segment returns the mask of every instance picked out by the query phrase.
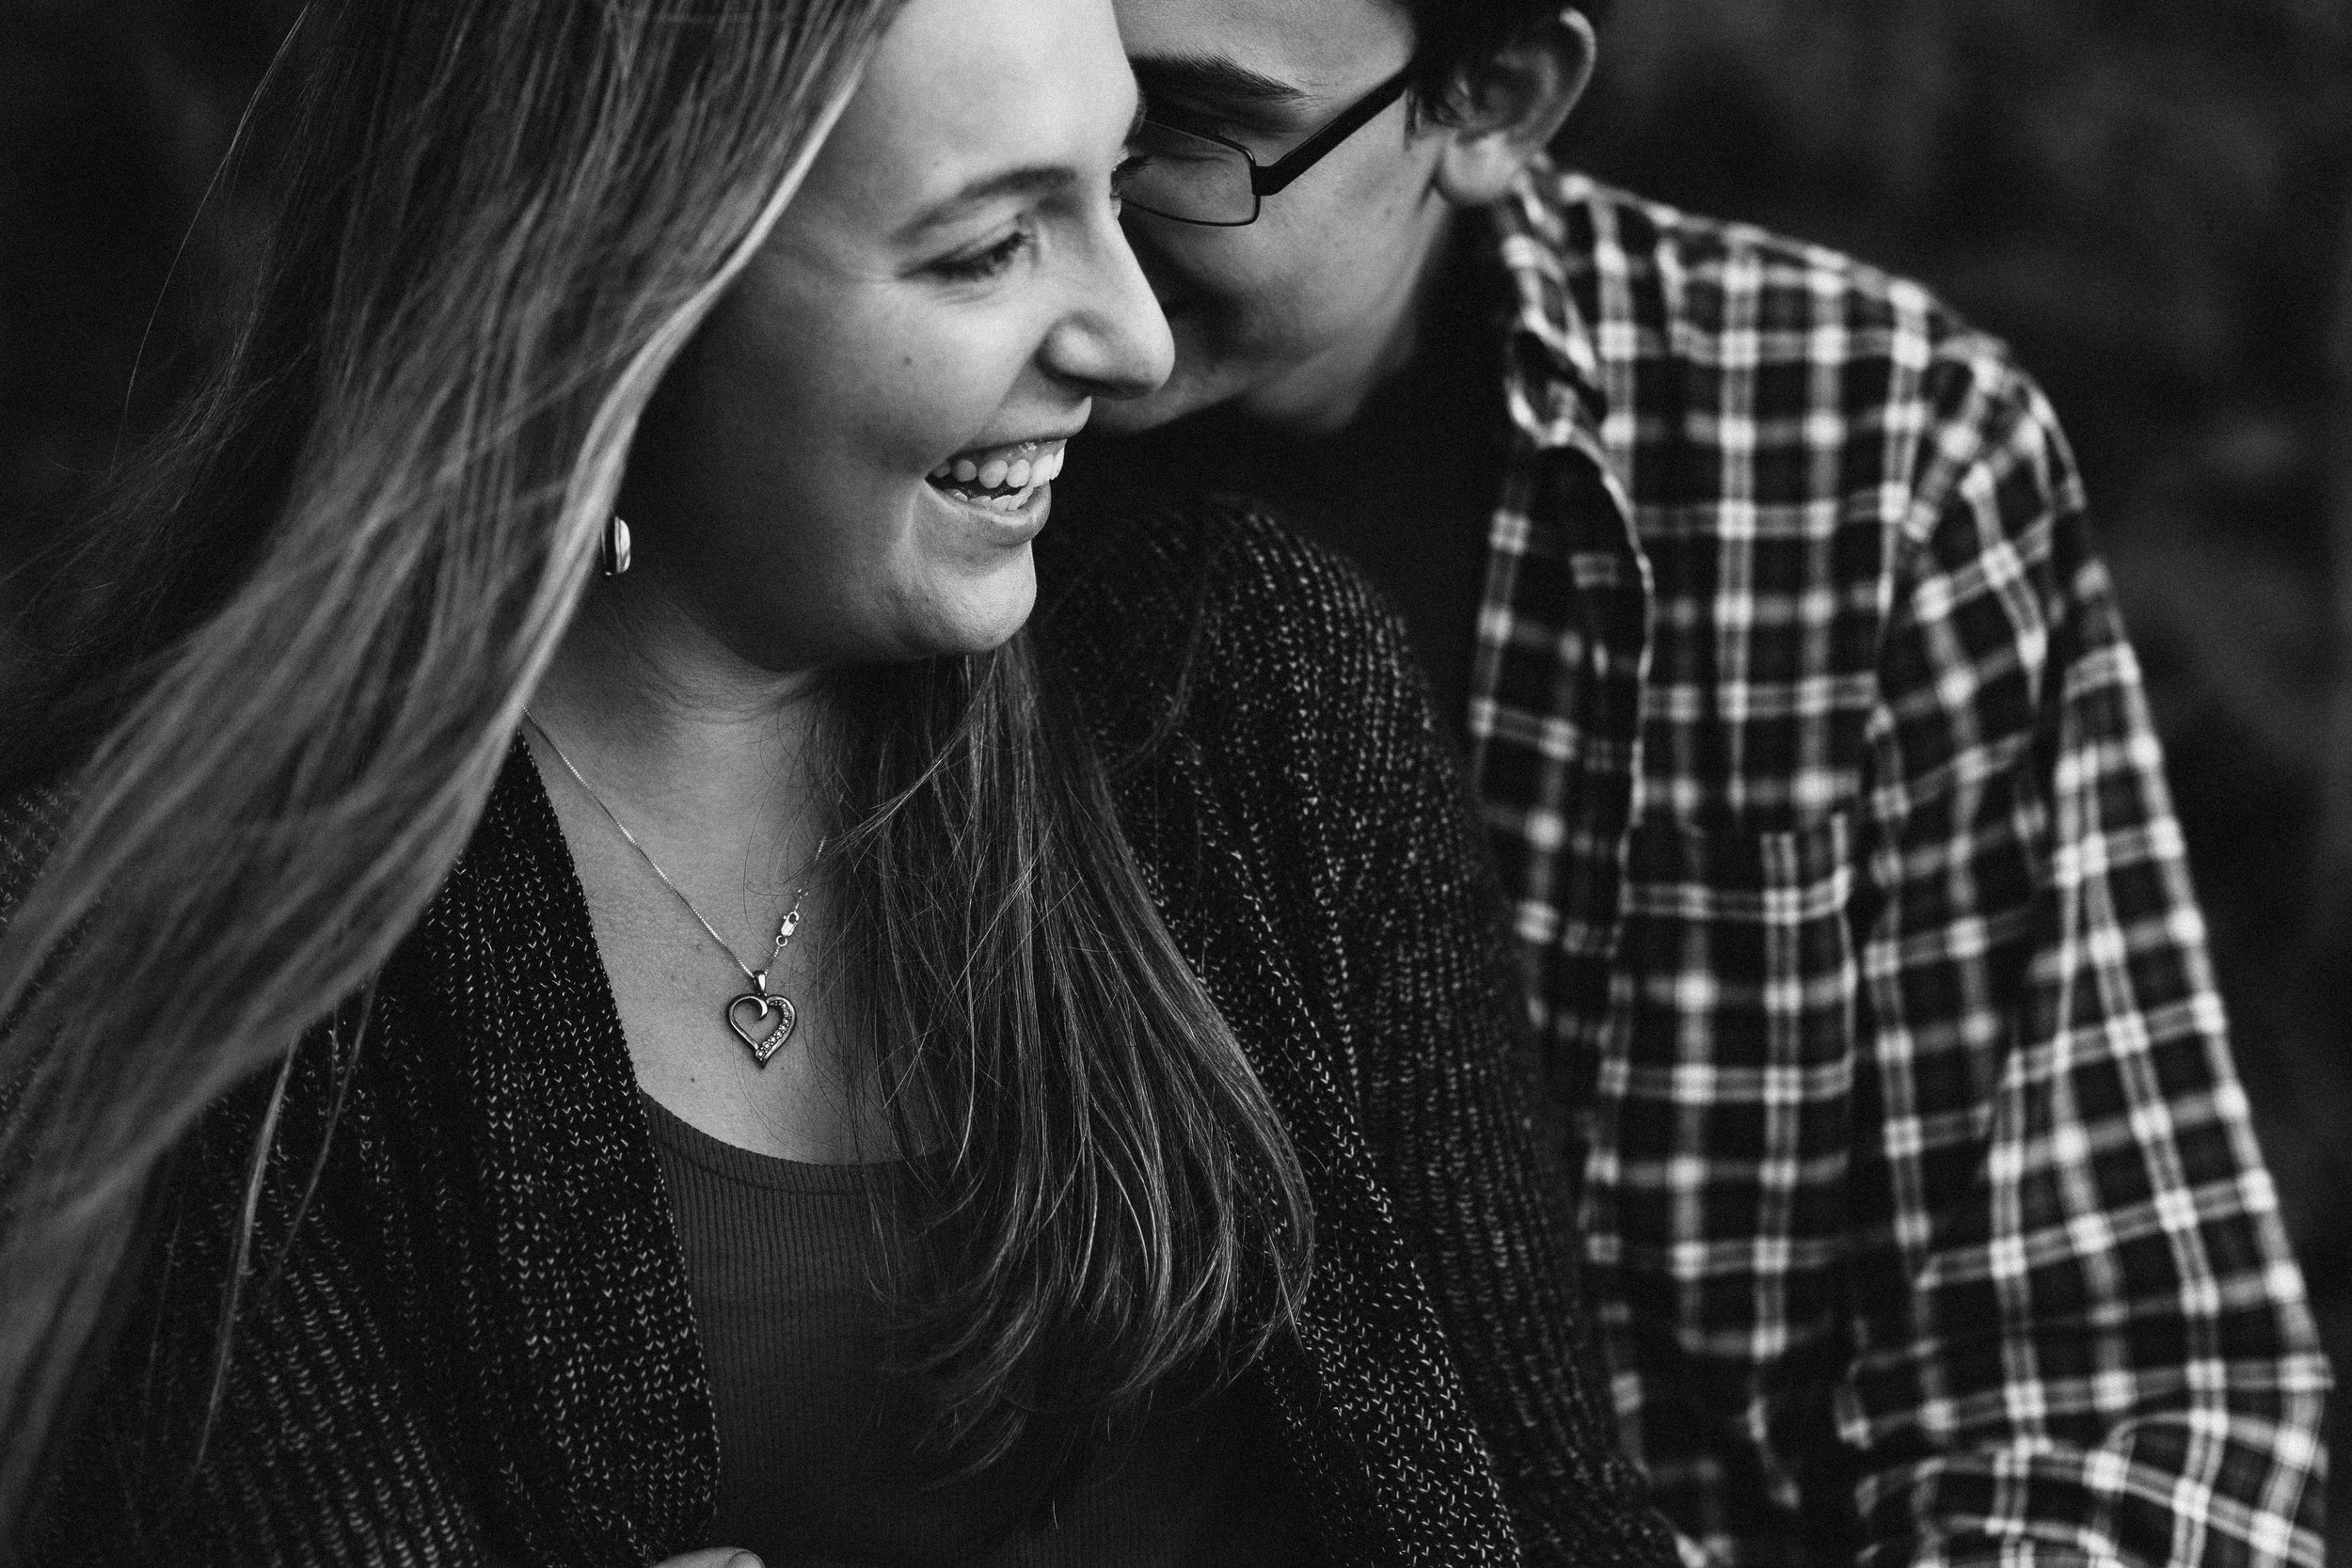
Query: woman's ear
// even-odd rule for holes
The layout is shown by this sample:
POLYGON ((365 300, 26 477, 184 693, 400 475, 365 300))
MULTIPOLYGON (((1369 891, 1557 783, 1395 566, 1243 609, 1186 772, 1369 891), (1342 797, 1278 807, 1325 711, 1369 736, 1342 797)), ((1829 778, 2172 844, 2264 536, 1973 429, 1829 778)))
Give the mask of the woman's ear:
POLYGON ((1455 98, 1458 119, 1436 130, 1447 139, 1435 174, 1438 191, 1457 206, 1486 205, 1502 198, 1531 158, 1547 145, 1582 96, 1593 73, 1598 46, 1590 21, 1580 10, 1567 9, 1531 29, 1491 59, 1465 73, 1455 98))

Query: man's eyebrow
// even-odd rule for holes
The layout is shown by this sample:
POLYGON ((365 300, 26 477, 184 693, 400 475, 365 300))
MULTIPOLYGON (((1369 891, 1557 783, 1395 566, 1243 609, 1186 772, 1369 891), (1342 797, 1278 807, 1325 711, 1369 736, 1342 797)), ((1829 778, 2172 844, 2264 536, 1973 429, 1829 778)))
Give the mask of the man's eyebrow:
POLYGON ((972 206, 1001 197, 1054 194, 1078 183, 1078 174, 1067 166, 1042 165, 1012 167, 978 177, 924 211, 898 230, 898 238, 908 239, 972 206))
POLYGON ((1285 112, 1311 99, 1307 91, 1220 55, 1135 55, 1130 62, 1148 103, 1156 107, 1164 102, 1182 110, 1232 119, 1277 130, 1288 128, 1290 118, 1285 112))

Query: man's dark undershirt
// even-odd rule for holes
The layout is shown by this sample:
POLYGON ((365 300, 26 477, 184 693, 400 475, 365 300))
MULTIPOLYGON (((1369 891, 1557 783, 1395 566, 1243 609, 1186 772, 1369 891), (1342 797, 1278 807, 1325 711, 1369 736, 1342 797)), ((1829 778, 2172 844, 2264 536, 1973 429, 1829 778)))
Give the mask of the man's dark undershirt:
POLYGON ((1118 439, 1090 436, 1073 446, 1071 471, 1056 487, 1082 508, 1103 476, 1158 495, 1234 491, 1263 499, 1298 531, 1346 554, 1366 571, 1405 622, 1415 652, 1431 682, 1438 712, 1458 745, 1464 737, 1491 516, 1496 504, 1508 437, 1500 371, 1508 278, 1472 245, 1459 245, 1431 290, 1415 356, 1375 389, 1353 423, 1332 436, 1301 436, 1255 426, 1225 407, 1214 409, 1142 436, 1118 439))

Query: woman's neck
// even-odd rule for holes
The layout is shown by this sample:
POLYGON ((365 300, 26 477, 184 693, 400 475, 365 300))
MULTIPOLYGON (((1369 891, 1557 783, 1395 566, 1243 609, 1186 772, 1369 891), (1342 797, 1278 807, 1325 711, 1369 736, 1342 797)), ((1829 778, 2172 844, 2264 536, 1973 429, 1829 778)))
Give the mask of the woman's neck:
POLYGON ((632 827, 670 838, 725 839, 733 855, 744 855, 754 840, 781 840, 779 850, 807 839, 803 854, 828 827, 812 791, 822 703, 818 672, 766 672, 744 661, 699 625, 657 582, 600 582, 591 591, 532 701, 531 714, 606 805, 632 827))
POLYGON ((779 1157, 832 1163, 884 1158, 893 1146, 886 1124, 846 1088, 853 1077, 844 995, 826 958, 841 906, 814 858, 834 822, 832 801, 821 790, 821 681, 815 673, 779 673, 751 666, 699 626, 652 582, 630 579, 594 587, 532 699, 530 739, 586 897, 600 958, 639 1084, 671 1112, 723 1141, 779 1157), (789 999, 789 1016, 758 1008, 759 1027, 793 1019, 784 1048, 763 1066, 731 1002, 758 992, 789 999), (787 945, 778 928, 789 910, 805 921, 787 945))

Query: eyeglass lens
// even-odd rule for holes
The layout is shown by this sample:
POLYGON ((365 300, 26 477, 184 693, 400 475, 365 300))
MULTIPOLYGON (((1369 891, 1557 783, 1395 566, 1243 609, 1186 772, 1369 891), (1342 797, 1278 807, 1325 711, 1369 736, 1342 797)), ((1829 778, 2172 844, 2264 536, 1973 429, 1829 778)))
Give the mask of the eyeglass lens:
POLYGON ((1244 226, 1255 220, 1260 201, 1253 189, 1249 158, 1236 147, 1147 119, 1138 126, 1128 148, 1130 163, 1120 183, 1120 198, 1128 205, 1156 214, 1193 223, 1218 226, 1244 226))

